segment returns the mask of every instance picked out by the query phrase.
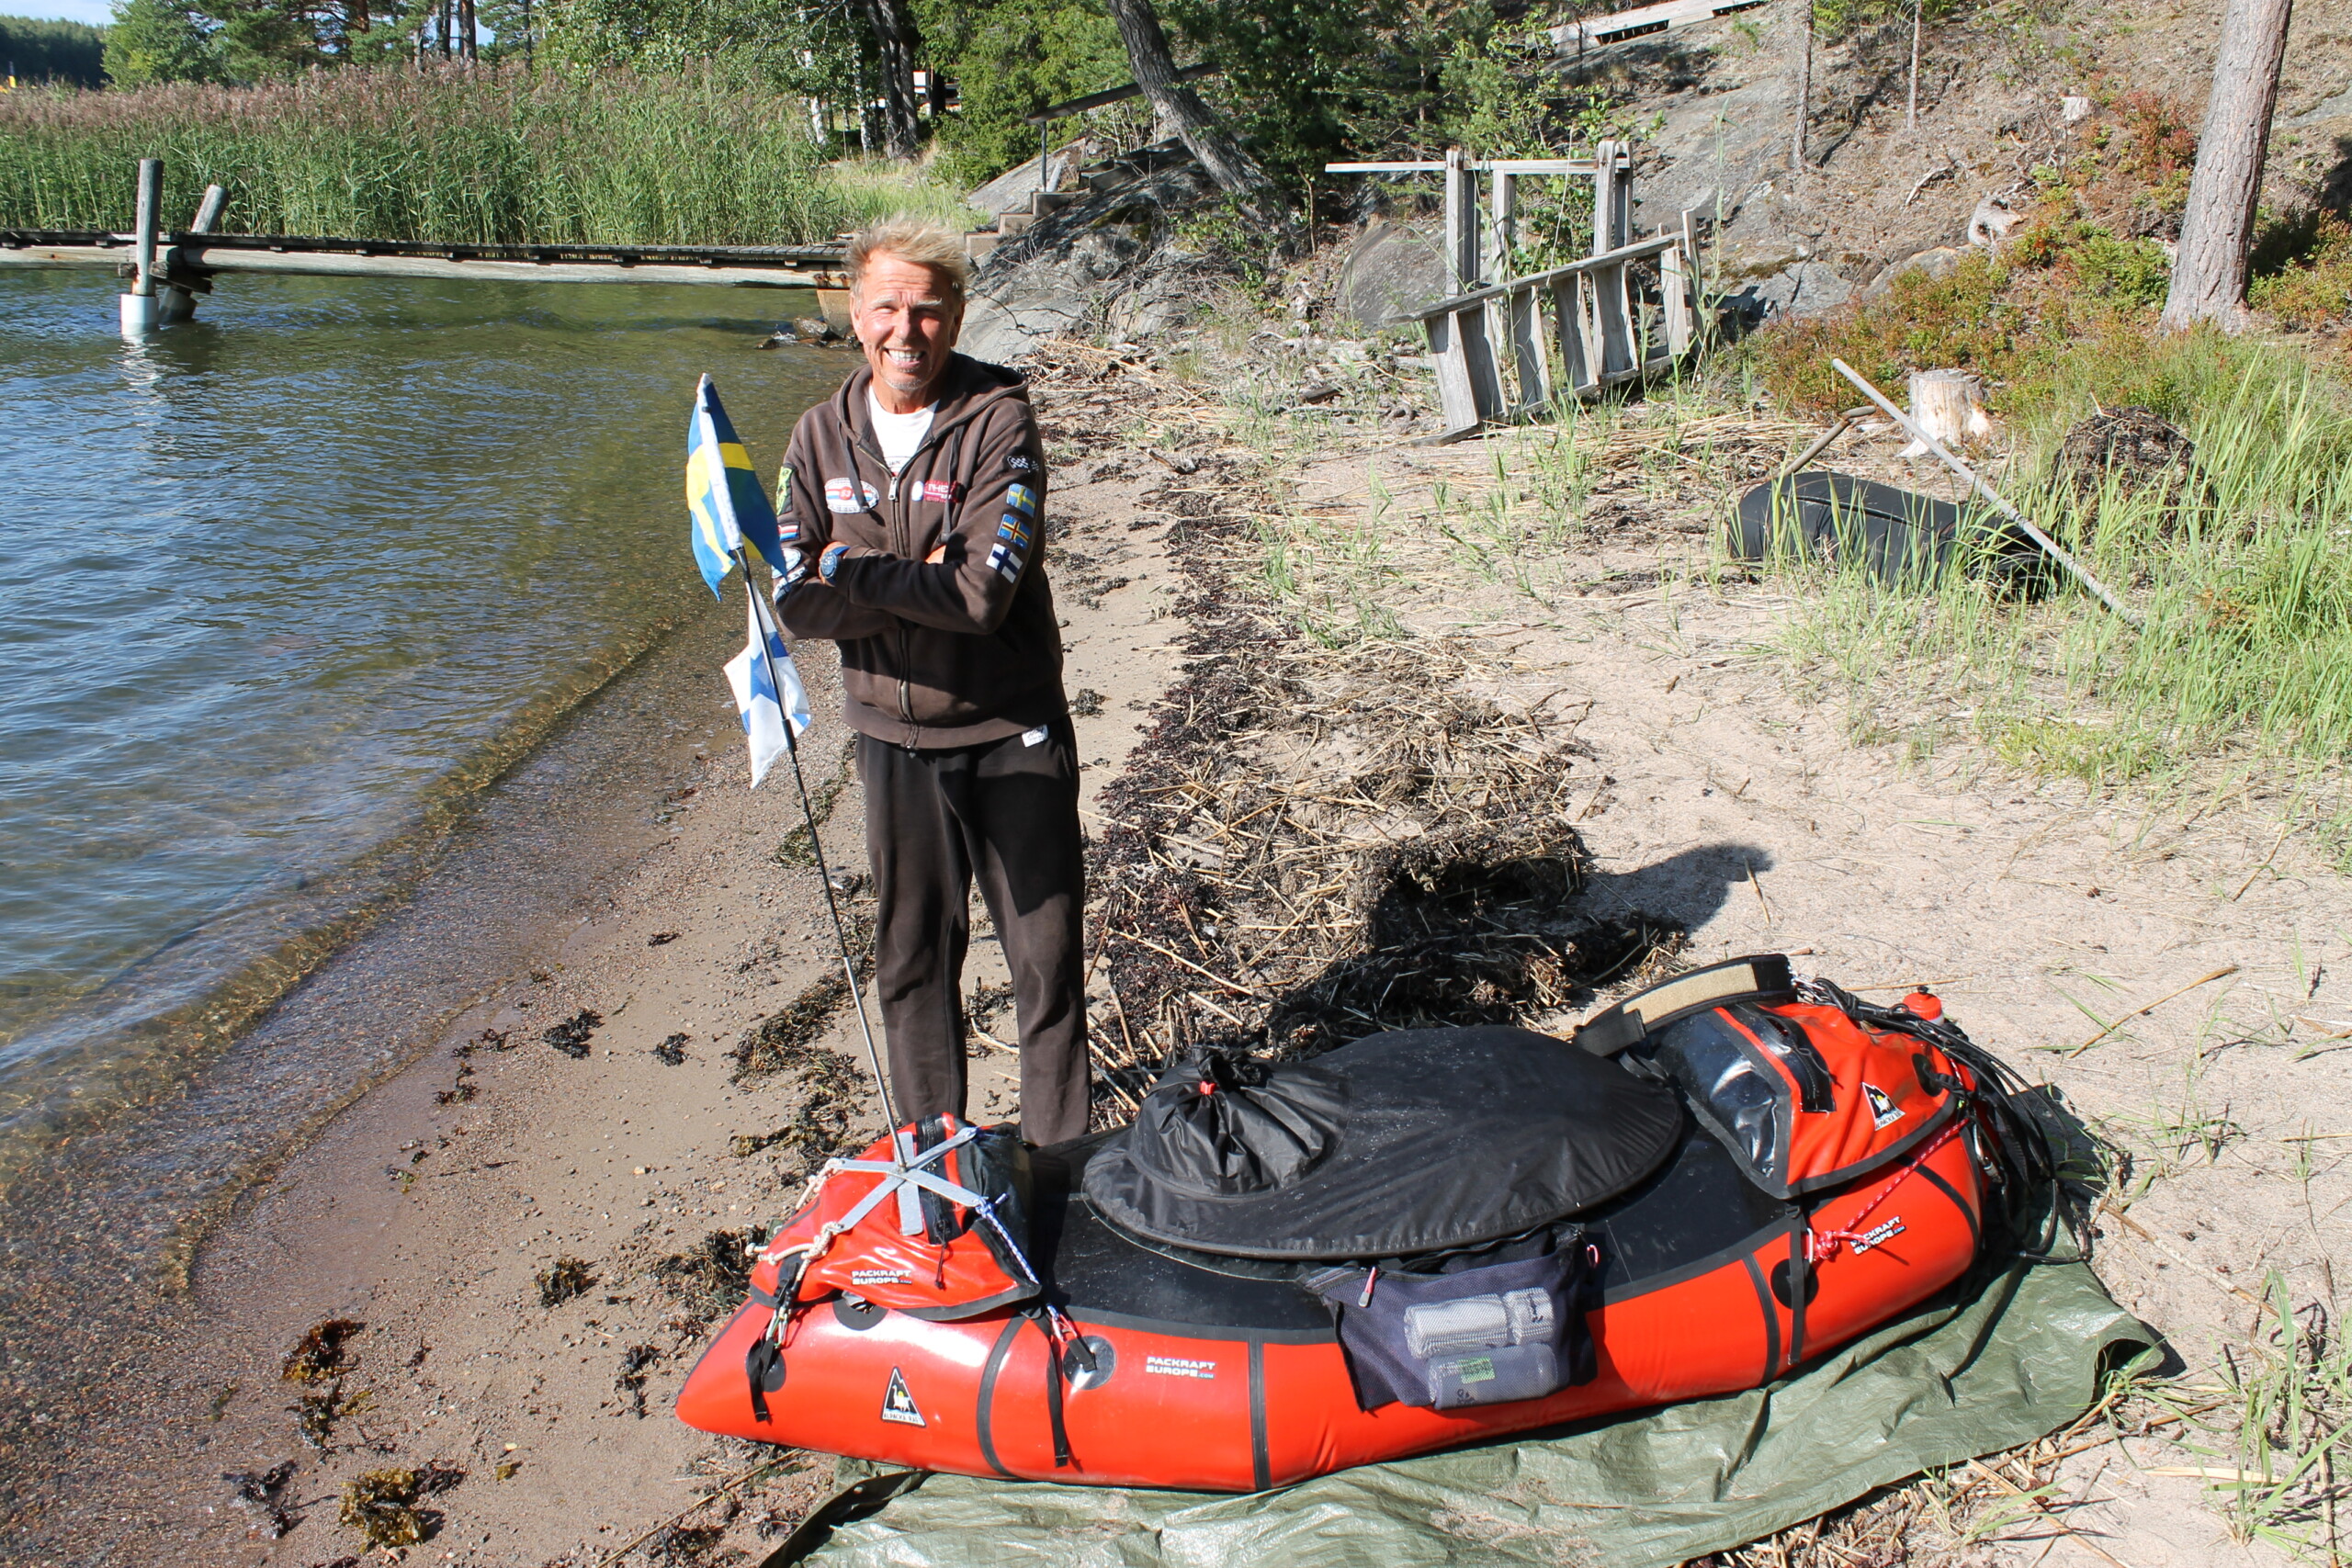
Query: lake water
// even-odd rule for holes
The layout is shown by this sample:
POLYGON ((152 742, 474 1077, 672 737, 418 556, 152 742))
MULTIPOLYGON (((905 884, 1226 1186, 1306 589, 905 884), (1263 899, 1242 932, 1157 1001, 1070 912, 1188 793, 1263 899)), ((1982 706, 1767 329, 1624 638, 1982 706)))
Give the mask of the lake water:
POLYGON ((129 344, 115 332, 117 282, 100 274, 0 271, 0 1172, 65 1125, 148 1099, 340 938, 354 913, 428 863, 436 823, 682 616, 710 602, 689 559, 682 491, 684 426, 697 376, 712 372, 763 474, 772 476, 794 418, 848 369, 846 355, 805 348, 752 353, 757 333, 809 304, 807 294, 751 290, 225 277, 193 322, 129 344))

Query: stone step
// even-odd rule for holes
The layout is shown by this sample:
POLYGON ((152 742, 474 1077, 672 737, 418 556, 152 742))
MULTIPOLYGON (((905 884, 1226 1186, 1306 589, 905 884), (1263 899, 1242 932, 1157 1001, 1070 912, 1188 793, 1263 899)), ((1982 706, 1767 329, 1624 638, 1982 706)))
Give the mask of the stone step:
POLYGON ((998 220, 1001 235, 1010 236, 1024 232, 1035 223, 1035 215, 1014 209, 1002 212, 998 220))
POLYGON ((1080 193, 1039 190, 1031 193, 1031 209, 1034 216, 1047 216, 1069 206, 1077 200, 1080 193))
POLYGON ((1001 242, 1004 236, 1001 231, 979 231, 967 233, 964 236, 965 251, 967 259, 976 260, 985 256, 1001 242))

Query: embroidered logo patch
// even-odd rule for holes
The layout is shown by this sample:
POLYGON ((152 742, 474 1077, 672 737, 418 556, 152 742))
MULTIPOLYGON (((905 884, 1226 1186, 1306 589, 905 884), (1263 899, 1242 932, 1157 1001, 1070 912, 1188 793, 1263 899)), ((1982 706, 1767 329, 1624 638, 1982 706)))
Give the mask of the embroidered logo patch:
POLYGON ((1874 1126, 1882 1129, 1903 1118, 1904 1113, 1885 1092, 1865 1081, 1861 1086, 1871 1111, 1874 1126))
POLYGON ((837 513, 855 513, 871 510, 879 503, 879 492, 871 485, 845 478, 826 479, 824 490, 829 510, 837 513))
POLYGON ((1003 467, 1010 472, 1028 472, 1033 470, 1035 466, 1033 460, 1024 454, 1016 452, 1006 457, 1003 467))
POLYGON ((893 1366, 887 1387, 879 1416, 884 1422, 922 1427, 927 1427, 927 1423, 912 1398, 900 1370, 893 1366))
POLYGON ((1036 495, 1029 486, 1016 483, 1009 488, 1006 497, 1006 505, 1025 513, 1034 514, 1036 507, 1036 495))
POLYGON ((1015 549, 1024 550, 1029 547, 1032 536, 1028 521, 1017 513, 1006 513, 1001 519, 995 537, 1009 544, 1015 549))
POLYGON ((989 568, 1009 581, 1017 581, 1024 563, 1023 558, 1006 544, 999 543, 993 548, 987 563, 989 568))
POLYGON ((922 488, 922 500, 930 502, 950 502, 959 500, 962 487, 959 481, 944 480, 925 480, 922 488))

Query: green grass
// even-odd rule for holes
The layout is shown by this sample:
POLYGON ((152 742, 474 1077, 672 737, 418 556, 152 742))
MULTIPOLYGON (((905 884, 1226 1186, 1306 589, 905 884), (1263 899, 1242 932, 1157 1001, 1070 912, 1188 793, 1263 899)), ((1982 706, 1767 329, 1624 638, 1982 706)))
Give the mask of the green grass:
POLYGON ((2278 348, 2195 334, 2146 344, 2128 364, 2112 359, 2054 378, 2047 415, 2026 429, 2012 499, 2126 595, 2146 622, 2137 632, 2069 586, 2035 604, 2003 597, 1976 574, 1952 574, 1928 594, 1890 592, 1858 570, 1795 568, 1812 585, 1785 643, 1809 671, 1850 693, 1856 715, 1877 713, 1892 699, 1974 732, 2009 762, 2105 784, 2221 761, 2246 764, 2274 781, 2328 780, 2352 750, 2352 397, 2328 375, 2278 348), (2098 399, 2105 406, 2142 401, 2177 420, 2194 439, 2208 493, 2169 518, 2154 498, 2106 491, 2083 501, 2047 477, 2058 434, 2098 399))
POLYGON ((907 210, 967 226, 953 194, 899 171, 824 164, 797 99, 746 86, 711 70, 642 75, 621 70, 578 73, 392 67, 325 73, 248 89, 181 84, 121 92, 26 91, 0 96, 0 226, 125 231, 132 222, 135 160, 149 155, 164 159, 166 224, 185 224, 208 183, 228 188, 226 228, 235 231, 481 243, 790 243, 820 242, 886 212, 907 210))

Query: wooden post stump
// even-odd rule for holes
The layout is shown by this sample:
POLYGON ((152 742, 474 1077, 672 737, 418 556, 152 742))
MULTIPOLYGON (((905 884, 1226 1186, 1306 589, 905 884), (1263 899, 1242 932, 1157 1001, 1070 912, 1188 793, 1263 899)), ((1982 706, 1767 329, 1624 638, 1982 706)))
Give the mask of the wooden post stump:
MULTIPOLYGON (((1982 382, 1975 376, 1958 369, 1939 369, 1912 373, 1908 385, 1911 415, 1937 441, 1951 448, 1982 441, 1991 436, 1991 423, 1984 405, 1982 382)), ((1917 441, 1905 450, 1905 456, 1916 456, 1928 449, 1917 441)))

